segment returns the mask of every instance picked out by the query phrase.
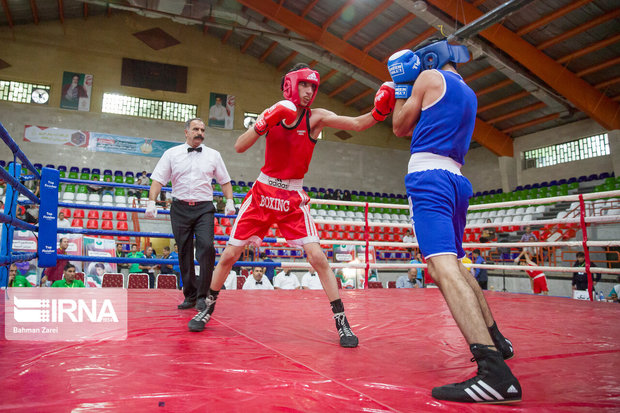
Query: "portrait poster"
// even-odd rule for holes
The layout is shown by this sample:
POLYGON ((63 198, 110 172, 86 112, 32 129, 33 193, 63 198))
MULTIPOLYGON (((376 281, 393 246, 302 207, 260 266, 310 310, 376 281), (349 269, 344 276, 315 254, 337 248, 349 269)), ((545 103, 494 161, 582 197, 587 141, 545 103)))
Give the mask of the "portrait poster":
POLYGON ((68 72, 64 72, 63 74, 60 105, 61 108, 66 109, 84 111, 89 111, 93 80, 93 75, 80 73, 68 72))
POLYGON ((233 129, 234 120, 235 96, 219 93, 210 92, 208 126, 226 129, 233 129))
MULTIPOLYGON (((85 253, 86 256, 97 257, 107 257, 105 258, 115 257, 115 252, 116 244, 114 239, 103 239, 92 237, 84 236, 83 240, 85 253)), ((108 273, 116 273, 116 263, 100 262, 84 262, 85 284, 89 287, 101 288, 101 283, 103 278, 103 274, 108 273)))

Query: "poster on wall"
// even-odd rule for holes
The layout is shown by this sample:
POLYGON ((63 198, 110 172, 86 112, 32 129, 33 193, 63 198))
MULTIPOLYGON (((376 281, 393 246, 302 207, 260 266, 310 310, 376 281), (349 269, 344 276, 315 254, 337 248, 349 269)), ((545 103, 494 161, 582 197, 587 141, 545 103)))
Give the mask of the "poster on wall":
MULTIPOLYGON (((103 239, 85 236, 83 239, 85 254, 86 256, 99 257, 115 257, 115 250, 116 244, 114 239, 103 239)), ((102 278, 104 273, 116 273, 116 263, 98 262, 88 262, 84 264, 85 284, 89 287, 101 287, 102 278)))
POLYGON ((233 129, 234 120, 235 96, 211 92, 210 95, 209 108, 210 106, 209 113, 208 126, 227 129, 233 129))
POLYGON ((92 151, 116 153, 120 154, 135 155, 160 158, 166 150, 181 144, 181 142, 175 142, 155 140, 150 138, 131 137, 114 135, 95 132, 91 132, 88 149, 92 151))
MULTIPOLYGON (((58 234, 57 239, 58 246, 59 248, 61 238, 67 238, 68 242, 68 245, 66 253, 68 255, 82 255, 83 243, 83 234, 58 234)), ((68 261, 76 267, 76 272, 82 272, 83 263, 80 261, 68 261)))
POLYGON ((89 142, 90 134, 88 131, 39 126, 29 125, 25 125, 23 141, 48 144, 63 145, 87 148, 89 142))
POLYGON ((89 111, 93 79, 93 75, 80 73, 68 72, 63 73, 60 107, 66 109, 84 111, 89 111))

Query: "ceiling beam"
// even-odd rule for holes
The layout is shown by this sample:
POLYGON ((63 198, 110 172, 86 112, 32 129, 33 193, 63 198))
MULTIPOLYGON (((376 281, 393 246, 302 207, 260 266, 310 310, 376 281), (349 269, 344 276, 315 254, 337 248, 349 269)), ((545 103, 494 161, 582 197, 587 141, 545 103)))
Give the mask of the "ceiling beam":
POLYGON ((368 15, 346 33, 341 38, 346 41, 356 33, 358 32, 369 23, 377 17, 386 9, 393 3, 393 0, 386 0, 380 5, 374 9, 372 13, 368 15))
POLYGON ((278 44, 279 43, 275 41, 273 42, 272 42, 259 58, 259 61, 262 62, 270 55, 278 44))
POLYGON ((367 90, 353 97, 347 101, 345 101, 345 106, 348 106, 357 101, 369 95, 370 94, 375 92, 375 90, 373 89, 367 89, 367 90))
POLYGON ((539 102, 534 104, 527 106, 515 111, 510 111, 509 113, 492 118, 485 121, 488 123, 493 124, 515 117, 532 111, 541 109, 546 107, 545 103, 539 102))
POLYGON ((61 22, 61 24, 64 24, 64 15, 63 4, 63 0, 58 0, 58 8, 59 18, 61 22))
POLYGON ((494 66, 490 66, 482 70, 464 78, 463 80, 467 83, 471 82, 472 81, 485 76, 488 74, 495 72, 497 70, 494 66))
POLYGON ((616 58, 608 60, 597 65, 591 66, 586 69, 580 71, 575 73, 577 76, 582 77, 587 75, 604 69, 608 67, 614 66, 620 64, 620 56, 616 57, 616 58))
POLYGON ((601 82, 593 86, 596 87, 598 89, 603 89, 607 87, 617 83, 620 82, 620 76, 617 76, 617 77, 610 79, 606 81, 601 82))
POLYGON ((334 69, 330 70, 325 76, 321 76, 321 82, 325 82, 328 80, 337 73, 338 73, 338 71, 334 69))
POLYGON ((83 16, 85 20, 88 18, 88 4, 86 3, 84 3, 83 12, 83 16))
MULTIPOLYGON (((362 68, 367 73, 382 81, 390 80, 386 65, 378 60, 358 49, 341 39, 326 31, 286 9, 279 7, 275 2, 264 0, 237 0, 242 4, 265 16, 269 16, 271 20, 287 28, 358 68, 362 68)), ((513 143, 511 138, 483 121, 477 117, 476 122, 477 128, 474 132, 474 140, 485 146, 497 155, 502 156, 513 156, 513 143), (475 134, 477 129, 479 135, 475 134)))
POLYGON ((555 113, 540 118, 534 119, 530 121, 519 124, 502 130, 503 133, 510 133, 515 131, 524 129, 528 127, 547 122, 551 120, 559 118, 559 113, 555 113))
POLYGON ((30 0, 30 5, 33 17, 34 23, 37 24, 39 23, 38 9, 37 8, 36 1, 34 0, 30 0))
POLYGON ((223 37, 222 36, 221 42, 222 44, 226 44, 230 37, 233 33, 233 29, 226 31, 223 37))
POLYGON ((300 52, 294 51, 282 61, 277 67, 278 71, 280 71, 286 67, 299 53, 300 52))
POLYGON ((362 50, 365 54, 372 49, 377 45, 400 29, 417 17, 413 14, 409 14, 403 18, 398 22, 390 28, 384 32, 369 44, 365 46, 362 50))
POLYGON ((321 27, 323 30, 327 30, 327 29, 335 20, 339 18, 346 8, 352 5, 355 1, 356 0, 347 0, 342 6, 325 21, 321 27))
POLYGON ((580 49, 575 52, 568 54, 557 60, 558 63, 565 63, 573 59, 577 58, 613 44, 620 41, 620 34, 609 37, 584 48, 580 49))
POLYGON ((306 7, 302 12, 301 17, 305 17, 314 7, 318 2, 320 0, 312 0, 306 7))
POLYGON ((310 68, 314 68, 315 65, 319 63, 317 60, 312 60, 312 61, 308 63, 308 65, 310 68))
POLYGON ((478 91, 476 91, 476 95, 479 97, 492 92, 514 83, 511 79, 506 79, 502 81, 494 84, 485 88, 481 89, 478 91))
POLYGON ((240 49, 241 53, 245 53, 256 37, 256 35, 252 34, 246 40, 240 49))
POLYGON ((352 85, 357 82, 355 79, 351 79, 346 82, 332 91, 327 95, 331 98, 345 90, 352 85))
POLYGON ((2 4, 5 15, 7 19, 8 24, 10 28, 13 28, 13 22, 9 7, 8 8, 7 0, 2 0, 2 4))
POLYGON ((620 8, 611 12, 603 14, 604 15, 598 17, 574 28, 546 41, 541 43, 536 46, 537 49, 542 50, 552 46, 589 29, 600 25, 609 20, 614 19, 620 16, 620 8))
MULTIPOLYGON (((565 97, 581 110, 608 130, 620 129, 620 106, 615 102, 604 95, 591 85, 584 81, 513 32, 501 25, 496 24, 478 34, 496 45, 565 97)), ((457 0, 429 0, 433 5, 454 18, 461 20, 472 21, 481 16, 482 12, 468 3, 457 0), (462 8, 460 13, 454 13, 458 4, 462 8)))
POLYGON ((522 36, 530 32, 559 18, 570 12, 579 8, 594 0, 577 0, 572 3, 553 12, 517 30, 516 33, 517 35, 522 36))
POLYGON ((484 106, 478 107, 477 112, 478 114, 502 105, 522 98, 530 95, 528 91, 523 91, 516 94, 507 97, 502 99, 497 100, 491 103, 484 106))

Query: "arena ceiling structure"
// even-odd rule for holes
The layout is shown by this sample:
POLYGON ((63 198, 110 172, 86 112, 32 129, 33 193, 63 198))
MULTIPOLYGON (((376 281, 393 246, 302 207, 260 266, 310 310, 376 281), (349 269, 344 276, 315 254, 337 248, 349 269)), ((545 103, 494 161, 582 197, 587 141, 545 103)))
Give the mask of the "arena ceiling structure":
POLYGON ((474 140, 500 156, 513 156, 513 138, 589 118, 609 130, 620 129, 620 3, 616 0, 547 0, 543 1, 459 0, 88 0, 0 0, 3 10, 0 16, 0 25, 12 27, 52 20, 64 24, 67 19, 119 13, 135 13, 142 16, 171 19, 177 23, 198 26, 198 35, 213 36, 266 64, 285 72, 293 62, 306 62, 321 74, 321 92, 361 112, 372 109, 374 95, 381 83, 390 79, 385 65, 388 57, 397 50, 412 48, 431 36, 458 34, 458 40, 469 47, 472 57, 469 62, 459 65, 459 71, 477 95, 479 104, 474 140), (479 18, 487 18, 486 25, 479 18), (465 25, 467 29, 456 32, 465 25))

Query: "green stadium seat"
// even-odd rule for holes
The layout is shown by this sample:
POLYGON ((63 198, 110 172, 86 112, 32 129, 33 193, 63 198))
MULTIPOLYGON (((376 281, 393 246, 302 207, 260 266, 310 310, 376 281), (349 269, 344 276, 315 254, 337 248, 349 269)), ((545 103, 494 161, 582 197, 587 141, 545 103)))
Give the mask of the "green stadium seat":
POLYGON ((71 179, 78 179, 79 177, 77 172, 69 172, 68 178, 71 179))
MULTIPOLYGON (((126 176, 124 180, 124 183, 129 184, 135 184, 135 178, 132 176, 126 176)), ((121 182, 119 183, 122 183, 123 178, 121 175, 121 182)))
POLYGON ((124 183, 124 181, 123 176, 119 175, 116 175, 114 178, 114 182, 116 183, 120 183, 120 184, 124 183))

